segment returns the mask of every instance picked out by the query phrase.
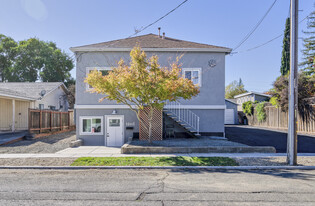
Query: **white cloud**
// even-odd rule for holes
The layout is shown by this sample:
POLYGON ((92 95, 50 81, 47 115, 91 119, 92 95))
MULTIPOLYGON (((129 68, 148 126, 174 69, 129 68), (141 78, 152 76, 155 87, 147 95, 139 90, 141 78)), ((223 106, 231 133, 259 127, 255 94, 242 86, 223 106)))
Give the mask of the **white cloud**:
POLYGON ((45 4, 41 1, 43 0, 21 0, 21 3, 22 7, 27 14, 34 19, 38 21, 43 21, 47 18, 48 14, 45 4))

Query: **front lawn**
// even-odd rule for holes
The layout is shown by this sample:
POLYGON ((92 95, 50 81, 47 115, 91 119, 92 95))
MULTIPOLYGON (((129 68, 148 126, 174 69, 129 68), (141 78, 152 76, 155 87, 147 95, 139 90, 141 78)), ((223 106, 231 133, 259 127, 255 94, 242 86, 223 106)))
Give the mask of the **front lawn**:
POLYGON ((238 163, 233 159, 226 157, 190 157, 181 156, 177 157, 82 157, 75 160, 70 166, 238 166, 238 163))

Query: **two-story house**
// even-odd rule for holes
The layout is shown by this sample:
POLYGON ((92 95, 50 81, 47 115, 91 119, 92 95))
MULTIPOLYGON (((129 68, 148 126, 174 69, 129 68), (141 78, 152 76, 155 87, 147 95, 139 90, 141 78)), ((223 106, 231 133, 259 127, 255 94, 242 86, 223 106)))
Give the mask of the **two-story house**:
POLYGON ((185 131, 200 135, 209 135, 224 136, 225 88, 225 55, 231 52, 231 49, 222 47, 180 40, 152 34, 94 44, 69 48, 75 53, 76 59, 76 103, 75 107, 76 111, 77 139, 82 139, 85 145, 93 145, 122 146, 128 137, 136 136, 139 131, 139 123, 135 113, 129 109, 128 105, 118 104, 113 101, 106 101, 98 102, 102 95, 89 93, 89 85, 83 82, 89 72, 95 69, 102 71, 106 76, 106 71, 111 70, 121 58, 128 62, 131 60, 129 54, 135 45, 139 45, 146 53, 148 57, 156 54, 159 58, 159 64, 164 67, 175 61, 177 57, 183 55, 179 62, 182 64, 182 75, 200 86, 200 93, 195 97, 190 100, 181 100, 175 104, 170 105, 166 105, 165 110, 173 110, 173 120, 179 119, 182 121, 176 121, 176 132, 180 133, 185 131))

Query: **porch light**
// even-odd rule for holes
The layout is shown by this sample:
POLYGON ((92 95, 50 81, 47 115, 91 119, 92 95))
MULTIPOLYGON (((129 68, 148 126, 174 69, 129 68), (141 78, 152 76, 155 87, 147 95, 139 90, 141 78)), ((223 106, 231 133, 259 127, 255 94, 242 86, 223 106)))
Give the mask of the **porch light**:
POLYGON ((118 113, 117 112, 115 109, 114 109, 112 112, 113 115, 118 113))

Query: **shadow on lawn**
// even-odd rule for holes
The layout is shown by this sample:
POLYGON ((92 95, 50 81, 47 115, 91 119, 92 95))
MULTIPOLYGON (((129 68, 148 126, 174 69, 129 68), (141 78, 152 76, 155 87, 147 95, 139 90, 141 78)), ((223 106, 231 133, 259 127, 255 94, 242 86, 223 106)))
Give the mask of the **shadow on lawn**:
POLYGON ((159 162, 164 163, 168 165, 175 166, 236 166, 238 165, 236 161, 230 158, 222 157, 189 157, 179 156, 177 157, 163 157, 159 158, 159 162))

